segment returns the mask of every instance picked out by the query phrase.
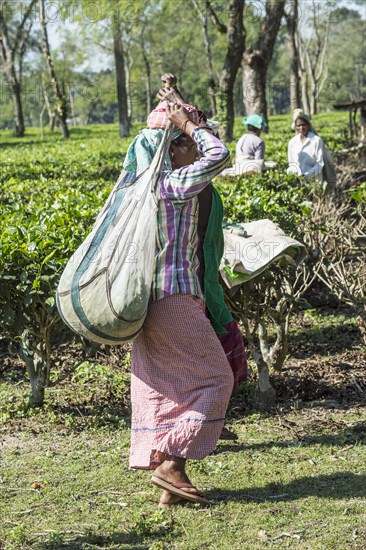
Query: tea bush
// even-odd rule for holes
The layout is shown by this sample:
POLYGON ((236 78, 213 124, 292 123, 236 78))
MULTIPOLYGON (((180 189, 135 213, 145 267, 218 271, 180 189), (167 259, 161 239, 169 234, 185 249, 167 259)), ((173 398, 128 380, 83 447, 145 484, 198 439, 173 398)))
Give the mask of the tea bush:
MULTIPOLYGON (((43 402, 42 386, 47 382, 49 363, 49 351, 52 329, 59 320, 55 305, 55 290, 64 265, 85 237, 121 170, 125 153, 131 140, 118 138, 117 125, 92 125, 87 127, 72 128, 70 140, 62 140, 58 134, 45 132, 43 139, 38 130, 32 130, 22 139, 11 137, 10 132, 4 131, 0 145, 2 153, 0 181, 1 197, 0 212, 2 223, 0 242, 0 324, 3 339, 18 344, 30 376, 35 404, 43 402)), ((270 133, 264 137, 267 149, 267 158, 279 162, 279 168, 256 177, 217 181, 224 201, 227 221, 245 221, 268 217, 292 235, 298 235, 302 217, 308 213, 310 188, 298 178, 286 175, 287 142, 292 136, 290 117, 278 116, 270 120, 270 133)), ((332 113, 316 117, 314 124, 332 148, 340 148, 345 140, 346 116, 332 113)), ((239 138, 244 129, 237 119, 235 127, 235 137, 239 138)), ((136 134, 142 125, 133 127, 132 135, 136 134)), ((228 145, 232 152, 236 149, 234 142, 228 145)))

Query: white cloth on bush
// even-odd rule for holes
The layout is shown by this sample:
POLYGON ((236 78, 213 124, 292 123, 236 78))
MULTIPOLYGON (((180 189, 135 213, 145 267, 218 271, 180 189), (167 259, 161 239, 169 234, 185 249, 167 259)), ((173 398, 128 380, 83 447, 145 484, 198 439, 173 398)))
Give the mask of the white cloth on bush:
POLYGON ((273 161, 263 161, 247 160, 240 163, 236 163, 234 166, 223 171, 218 177, 233 178, 242 175, 253 175, 268 170, 273 169, 278 167, 278 163, 273 161))
POLYGON ((264 160, 260 160, 248 159, 240 158, 242 159, 237 159, 234 168, 236 175, 240 175, 244 174, 248 175, 261 174, 264 170, 264 160))
POLYGON ((220 268, 221 277, 229 288, 242 284, 260 274, 269 267, 271 263, 283 258, 290 259, 298 265, 307 255, 305 245, 286 235, 280 227, 268 219, 264 219, 247 223, 233 224, 232 228, 228 225, 224 232, 224 253, 220 268))

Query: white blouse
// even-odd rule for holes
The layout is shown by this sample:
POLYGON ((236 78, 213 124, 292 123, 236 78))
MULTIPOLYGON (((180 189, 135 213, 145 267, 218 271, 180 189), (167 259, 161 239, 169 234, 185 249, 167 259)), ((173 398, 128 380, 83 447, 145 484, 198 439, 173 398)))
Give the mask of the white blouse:
POLYGON ((304 141, 301 141, 300 133, 298 134, 288 142, 288 161, 289 165, 287 173, 293 173, 311 178, 322 179, 322 170, 324 166, 323 149, 323 142, 321 138, 310 131, 304 141))

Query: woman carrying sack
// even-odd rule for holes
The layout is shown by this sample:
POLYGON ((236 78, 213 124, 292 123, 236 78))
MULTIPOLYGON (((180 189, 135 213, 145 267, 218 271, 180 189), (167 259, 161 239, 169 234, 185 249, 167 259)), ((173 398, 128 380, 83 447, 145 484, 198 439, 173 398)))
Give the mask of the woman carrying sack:
POLYGON ((199 195, 209 186, 211 180, 225 168, 230 155, 225 145, 205 129, 199 128, 197 111, 190 106, 170 105, 165 100, 148 117, 149 128, 140 132, 131 145, 126 157, 124 178, 129 181, 144 170, 153 157, 162 138, 164 128, 170 119, 176 129, 158 186, 159 205, 157 219, 155 267, 152 290, 152 299, 142 332, 133 343, 131 386, 132 414, 130 468, 155 469, 152 482, 163 490, 160 506, 173 505, 187 500, 204 504, 208 501, 191 483, 185 471, 187 459, 202 459, 213 450, 220 435, 233 385, 233 375, 224 351, 205 311, 205 304, 200 277, 200 259, 203 245, 199 237, 200 211, 199 195))

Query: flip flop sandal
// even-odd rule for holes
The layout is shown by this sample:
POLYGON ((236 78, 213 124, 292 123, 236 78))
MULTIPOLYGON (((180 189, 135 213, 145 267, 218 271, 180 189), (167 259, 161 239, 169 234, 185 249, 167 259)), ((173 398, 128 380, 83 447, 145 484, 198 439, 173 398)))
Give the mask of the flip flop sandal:
POLYGON ((203 504, 209 504, 209 501, 198 493, 192 493, 182 490, 185 488, 195 489, 197 491, 196 487, 189 483, 176 483, 174 484, 154 474, 151 479, 152 483, 162 489, 167 490, 173 494, 177 495, 188 501, 203 504))
POLYGON ((225 427, 224 426, 219 437, 220 440, 229 440, 234 441, 238 440, 238 435, 227 428, 225 427))

